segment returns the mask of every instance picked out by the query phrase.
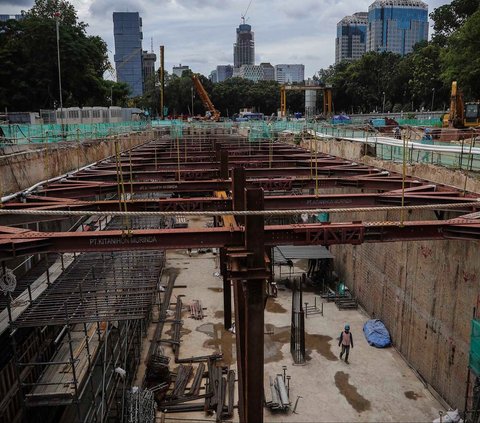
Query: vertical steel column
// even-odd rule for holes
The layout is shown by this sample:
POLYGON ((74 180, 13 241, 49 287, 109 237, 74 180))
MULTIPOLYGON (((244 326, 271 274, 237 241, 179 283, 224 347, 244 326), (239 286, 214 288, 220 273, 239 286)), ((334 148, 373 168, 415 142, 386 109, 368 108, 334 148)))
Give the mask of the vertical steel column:
POLYGON ((238 280, 234 282, 235 321, 236 344, 238 379, 238 385, 239 405, 238 409, 240 422, 246 422, 246 406, 247 406, 245 390, 247 385, 246 376, 246 350, 245 307, 245 302, 244 283, 238 280))
POLYGON ((160 47, 160 67, 159 71, 160 73, 159 77, 160 81, 160 111, 159 116, 160 114, 160 119, 163 120, 164 118, 164 98, 165 82, 164 78, 165 74, 164 65, 164 47, 162 44, 160 47))
MULTIPOLYGON (((234 211, 240 211, 245 210, 245 197, 246 175, 245 168, 241 167, 234 167, 232 175, 232 186, 233 208, 234 211)), ((245 219, 241 216, 237 216, 236 219, 237 223, 240 225, 244 224, 245 219)))
MULTIPOLYGON (((245 353, 244 362, 245 366, 244 370, 245 380, 244 390, 245 410, 245 423, 263 423, 263 417, 264 342, 264 290, 265 278, 249 280, 245 284, 245 298, 246 302, 244 335, 245 339, 245 353)), ((247 259, 248 269, 265 271, 264 226, 264 216, 247 216, 246 222, 245 247, 250 254, 247 259)), ((264 210, 263 188, 245 190, 245 202, 248 210, 264 210)))
POLYGON ((224 150, 220 150, 220 156, 219 175, 220 179, 225 180, 229 179, 229 168, 228 155, 228 151, 224 150))
POLYGON ((220 248, 220 271, 223 278, 223 289, 224 311, 224 328, 227 330, 232 327, 231 290, 231 283, 228 278, 227 269, 227 265, 226 248, 220 248))

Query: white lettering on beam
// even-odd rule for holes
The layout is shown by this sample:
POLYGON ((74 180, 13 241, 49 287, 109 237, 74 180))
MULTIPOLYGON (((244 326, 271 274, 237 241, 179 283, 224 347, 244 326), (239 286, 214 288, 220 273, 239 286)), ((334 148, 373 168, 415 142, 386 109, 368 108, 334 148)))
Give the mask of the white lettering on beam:
POLYGON ((130 237, 116 238, 89 238, 89 246, 108 246, 117 245, 152 244, 157 242, 157 238, 154 236, 143 236, 139 237, 134 237, 128 238, 130 237))

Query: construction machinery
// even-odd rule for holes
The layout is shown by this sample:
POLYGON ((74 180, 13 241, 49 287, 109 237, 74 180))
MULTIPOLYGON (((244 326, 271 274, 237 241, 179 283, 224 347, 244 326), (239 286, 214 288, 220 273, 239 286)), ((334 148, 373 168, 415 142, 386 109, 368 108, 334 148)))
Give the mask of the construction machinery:
POLYGON ((214 121, 218 121, 220 118, 220 112, 216 109, 211 100, 209 96, 199 78, 199 74, 192 74, 192 80, 196 90, 202 101, 207 113, 206 113, 209 118, 214 121))
POLYGON ((332 87, 328 86, 318 86, 296 85, 282 85, 280 88, 281 110, 281 117, 286 117, 287 106, 286 101, 286 92, 289 91, 323 91, 323 115, 325 118, 331 116, 333 112, 332 101, 332 87))
POLYGON ((456 128, 460 129, 465 128, 476 128, 480 127, 480 102, 472 102, 464 103, 463 95, 460 89, 457 85, 457 81, 453 81, 451 91, 450 109, 449 113, 444 115, 443 120, 443 127, 448 128, 456 128))

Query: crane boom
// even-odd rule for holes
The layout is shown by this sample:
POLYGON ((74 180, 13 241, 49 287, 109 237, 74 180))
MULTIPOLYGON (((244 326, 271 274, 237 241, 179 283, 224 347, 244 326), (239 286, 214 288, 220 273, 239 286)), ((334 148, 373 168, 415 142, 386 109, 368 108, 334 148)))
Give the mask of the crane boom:
POLYGON ((218 121, 220 117, 220 112, 216 109, 211 100, 203 85, 197 75, 198 74, 192 74, 192 80, 194 84, 196 90, 201 99, 204 106, 207 111, 211 113, 212 120, 218 121))

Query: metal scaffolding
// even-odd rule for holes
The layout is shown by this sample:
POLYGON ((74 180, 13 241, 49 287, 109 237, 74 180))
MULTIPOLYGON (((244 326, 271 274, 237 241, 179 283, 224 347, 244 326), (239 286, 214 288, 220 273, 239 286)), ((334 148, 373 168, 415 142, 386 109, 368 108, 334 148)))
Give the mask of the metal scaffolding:
MULTIPOLYGON (((28 419, 38 414, 38 407, 57 407, 61 422, 102 422, 109 418, 123 422, 126 409, 126 398, 140 360, 141 339, 151 315, 165 258, 163 251, 88 253, 78 255, 70 266, 11 324, 12 329, 11 337, 13 348, 13 367, 16 383, 24 409, 23 416, 28 419), (17 349, 19 332, 32 329, 31 341, 36 347, 37 354, 31 354, 30 349, 17 349)), ((135 218, 131 223, 140 228, 161 227, 162 221, 157 218, 135 218)), ((107 225, 108 229, 123 228, 121 219, 114 219, 107 225)))

